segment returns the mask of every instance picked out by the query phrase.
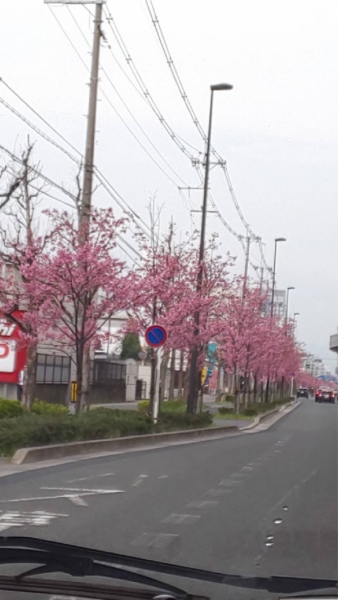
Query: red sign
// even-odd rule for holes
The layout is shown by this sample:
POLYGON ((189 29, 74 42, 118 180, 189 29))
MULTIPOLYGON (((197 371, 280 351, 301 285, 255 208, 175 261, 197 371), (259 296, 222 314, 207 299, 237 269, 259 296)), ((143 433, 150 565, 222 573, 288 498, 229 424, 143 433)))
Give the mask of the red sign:
MULTIPOLYGON (((20 329, 17 325, 9 321, 0 313, 0 383, 13 383, 17 385, 20 371, 24 368, 26 362, 26 347, 21 338, 20 329)), ((23 318, 24 313, 21 311, 15 311, 12 316, 19 320, 23 318)))

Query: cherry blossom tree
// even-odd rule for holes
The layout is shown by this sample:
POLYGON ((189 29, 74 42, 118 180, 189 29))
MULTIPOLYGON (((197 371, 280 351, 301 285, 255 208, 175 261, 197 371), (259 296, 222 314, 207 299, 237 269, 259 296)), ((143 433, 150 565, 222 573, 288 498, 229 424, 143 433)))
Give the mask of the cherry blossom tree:
POLYGON ((137 293, 133 274, 127 270, 123 262, 114 257, 114 251, 118 235, 124 231, 125 223, 124 219, 115 219, 111 209, 104 210, 92 209, 89 230, 87 223, 85 241, 78 228, 75 216, 64 212, 53 211, 48 214, 54 232, 53 251, 43 255, 43 260, 24 269, 30 281, 30 292, 39 299, 39 311, 35 314, 37 327, 45 338, 51 341, 56 347, 71 354, 75 358, 78 396, 77 411, 81 412, 88 402, 89 384, 89 365, 85 359, 88 350, 99 346, 107 336, 105 325, 112 314, 136 304, 137 293))
POLYGON ((36 213, 39 196, 43 195, 43 187, 37 175, 37 171, 31 164, 32 147, 30 144, 27 149, 22 155, 21 164, 17 169, 13 164, 8 164, 5 168, 5 172, 11 179, 10 194, 2 194, 3 201, 2 205, 6 204, 6 209, 2 213, 0 228, 0 258, 2 274, 0 278, 0 310, 7 320, 17 325, 21 333, 22 343, 27 346, 27 365, 26 379, 23 390, 23 403, 29 410, 35 398, 35 386, 37 362, 37 346, 39 335, 37 323, 34 316, 38 314, 41 300, 31 289, 32 279, 27 269, 38 263, 50 245, 53 237, 53 232, 46 227, 44 232, 40 234, 36 213))

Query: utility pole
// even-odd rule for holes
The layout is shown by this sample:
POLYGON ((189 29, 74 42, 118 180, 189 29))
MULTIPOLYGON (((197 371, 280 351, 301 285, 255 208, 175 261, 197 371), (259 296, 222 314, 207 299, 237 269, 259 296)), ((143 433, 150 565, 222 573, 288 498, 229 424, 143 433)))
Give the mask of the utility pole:
POLYGON ((83 191, 80 219, 80 227, 89 222, 90 216, 92 193, 94 162, 95 134, 97 105, 98 84, 99 72, 99 61, 101 33, 102 15, 102 2, 96 3, 94 23, 94 33, 92 59, 90 81, 89 104, 87 126, 85 156, 84 168, 83 191))
POLYGON ((250 249, 251 239, 249 235, 247 235, 246 242, 247 240, 245 259, 244 282, 243 280, 243 291, 242 296, 244 300, 244 298, 246 293, 247 285, 248 269, 249 263, 250 249))

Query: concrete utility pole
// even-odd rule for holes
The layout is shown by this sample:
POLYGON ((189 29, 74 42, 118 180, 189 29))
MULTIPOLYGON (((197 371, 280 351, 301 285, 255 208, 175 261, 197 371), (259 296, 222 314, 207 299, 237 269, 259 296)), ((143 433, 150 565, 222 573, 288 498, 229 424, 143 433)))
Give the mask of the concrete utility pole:
POLYGON ((86 223, 89 219, 91 207, 93 177, 94 161, 95 135, 98 85, 99 73, 99 60, 102 18, 102 2, 96 4, 94 23, 94 33, 90 85, 89 102, 87 128, 86 141, 84 170, 83 189, 83 193, 80 220, 80 226, 86 223))
POLYGON ((247 235, 246 242, 247 240, 245 259, 245 268, 244 272, 243 289, 242 295, 243 299, 244 299, 246 292, 247 285, 248 269, 249 263, 250 249, 251 239, 249 235, 247 235))
POLYGON ((66 4, 71 5, 78 4, 82 5, 89 4, 95 4, 94 31, 90 83, 89 103, 88 114, 85 153, 84 172, 82 202, 79 218, 79 228, 89 222, 90 216, 92 193, 92 187, 94 163, 95 133, 98 85, 99 62, 102 16, 102 6, 105 0, 44 0, 45 4, 66 4))
POLYGON ((277 250, 277 244, 280 242, 284 242, 287 240, 284 238, 275 238, 274 257, 273 267, 272 282, 271 306, 271 317, 275 316, 274 315, 274 298, 275 294, 276 276, 276 270, 277 250))

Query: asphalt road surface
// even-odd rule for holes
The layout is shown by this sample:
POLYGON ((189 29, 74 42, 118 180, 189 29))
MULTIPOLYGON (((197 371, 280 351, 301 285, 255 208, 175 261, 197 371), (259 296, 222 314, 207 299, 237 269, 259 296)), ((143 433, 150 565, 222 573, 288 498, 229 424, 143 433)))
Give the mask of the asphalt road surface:
MULTIPOLYGON (((79 461, 45 469, 21 473, 0 479, 0 535, 28 535, 206 569, 256 576, 277 575, 335 579, 338 575, 338 449, 337 442, 338 420, 338 405, 317 404, 311 398, 266 430, 217 440, 79 461)), ((270 594, 238 590, 209 584, 205 586, 180 580, 175 582, 192 592, 208 593, 212 598, 267 598, 270 594)))

